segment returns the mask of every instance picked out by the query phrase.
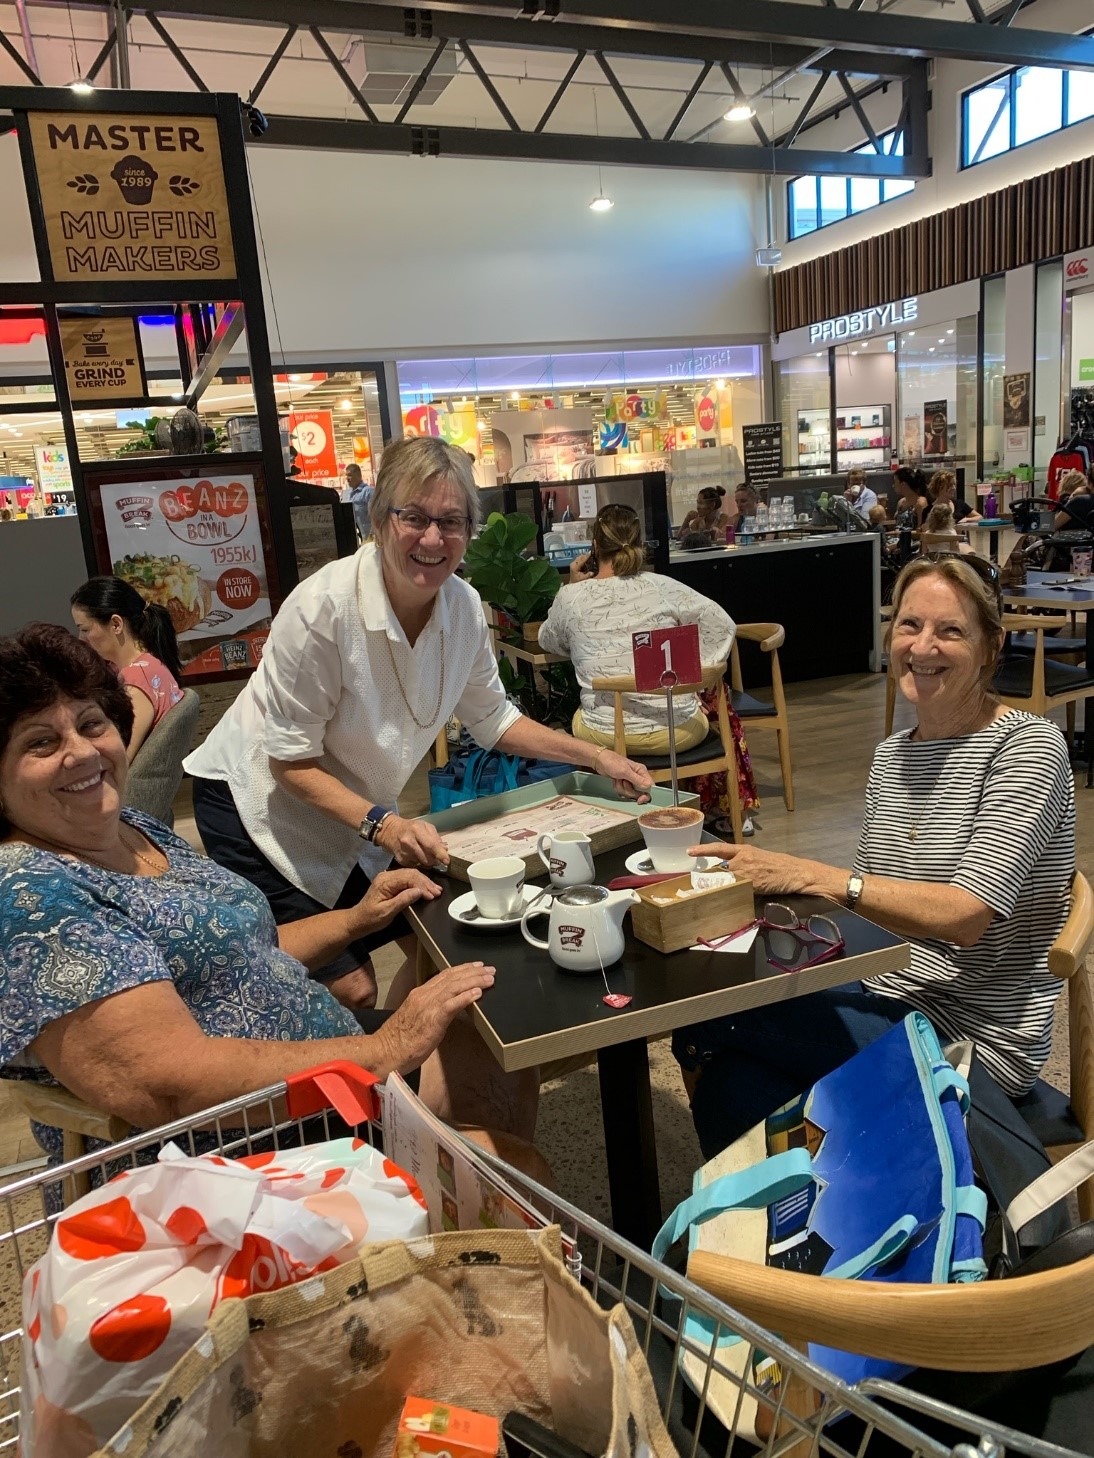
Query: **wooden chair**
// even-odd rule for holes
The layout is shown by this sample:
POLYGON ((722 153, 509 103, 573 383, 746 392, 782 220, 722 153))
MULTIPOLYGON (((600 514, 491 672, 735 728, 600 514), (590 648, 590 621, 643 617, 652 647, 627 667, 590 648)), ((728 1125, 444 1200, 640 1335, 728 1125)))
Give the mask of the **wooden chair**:
MULTIPOLYGON (((87 1138, 94 1138, 114 1144, 129 1137, 132 1128, 125 1120, 97 1111, 63 1087, 45 1085, 23 1080, 8 1080, 6 1090, 11 1102, 22 1109, 30 1120, 60 1129, 62 1133, 62 1160, 66 1163, 79 1159, 88 1153, 87 1138)), ((85 1172, 67 1177, 63 1197, 66 1205, 88 1193, 90 1189, 89 1175, 85 1172)))
POLYGON ((776 733, 784 801, 788 811, 793 812, 794 808, 789 726, 778 652, 785 640, 784 627, 774 623, 737 624, 730 660, 731 691, 730 702, 748 732, 754 729, 772 730, 776 733), (772 704, 757 698, 744 691, 738 646, 741 640, 756 642, 761 651, 771 654, 772 704))
MULTIPOLYGON (((1065 618, 1005 613, 1002 625, 1011 638, 993 681, 993 691, 1005 704, 1044 716, 1053 708, 1065 706, 1069 740, 1074 730, 1076 701, 1094 695, 1094 672, 1074 662, 1079 642, 1085 656, 1085 640, 1053 637, 1056 631, 1068 624, 1065 618), (1067 663, 1051 661, 1055 654, 1074 660, 1067 663)), ((885 722, 885 738, 892 734, 897 688, 890 654, 887 672, 885 722)))
MULTIPOLYGON (((717 688, 717 726, 712 726, 705 740, 688 750, 677 751, 678 777, 685 778, 724 771, 727 776, 727 797, 730 803, 730 816, 734 844, 743 842, 743 819, 737 787, 737 758, 728 712, 728 697, 725 686, 726 661, 703 669, 702 688, 717 688)), ((644 763, 655 783, 665 783, 672 780, 669 755, 640 755, 627 748, 623 702, 624 695, 636 693, 634 675, 594 678, 589 686, 596 693, 611 693, 614 697, 614 748, 616 752, 644 763)), ((694 692, 697 686, 679 684, 673 690, 673 696, 694 692)))
MULTIPOLYGON (((918 1367, 959 1371, 1023 1371, 1072 1356, 1094 1344, 1094 1256, 1057 1270, 1001 1281, 946 1285, 910 1285, 836 1280, 788 1272, 697 1249, 688 1262, 689 1279, 747 1317, 794 1343, 820 1343, 918 1367)), ((1056 1162, 1094 1135, 1094 1002, 1084 959, 1094 939, 1094 893, 1083 874, 1075 874, 1069 918, 1049 952, 1049 970, 1069 984, 1071 1098, 1040 1082, 1017 1106, 1056 1162)), ((1080 1219, 1094 1220, 1094 1181, 1092 1177, 1077 1189, 1080 1219)))
MULTIPOLYGON (((1049 970, 1068 985, 1070 1097, 1042 1080, 1015 1105, 1055 1163, 1094 1137, 1094 997, 1084 960, 1094 941, 1094 891, 1083 873, 1076 873, 1072 885, 1071 906, 1067 922, 1049 952, 1049 970)), ((1081 1219, 1094 1219, 1094 1178, 1077 1190, 1081 1219)))
POLYGON ((1034 635, 1033 653, 1005 653, 993 679, 992 690, 1004 704, 1044 716, 1056 708, 1065 707, 1069 742, 1073 738, 1076 702, 1094 697, 1094 665, 1053 661, 1046 648, 1046 621, 1051 628, 1054 621, 1031 616, 1009 615, 1003 619, 1007 630, 1023 630, 1034 635))

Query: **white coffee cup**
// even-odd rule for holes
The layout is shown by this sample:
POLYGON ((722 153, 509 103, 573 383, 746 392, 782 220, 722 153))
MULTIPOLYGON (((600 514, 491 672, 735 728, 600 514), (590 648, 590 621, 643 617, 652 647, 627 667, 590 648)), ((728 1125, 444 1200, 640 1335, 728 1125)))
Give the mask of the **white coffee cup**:
POLYGON ((491 857, 474 862, 468 868, 468 876, 478 909, 484 917, 498 919, 511 915, 519 910, 522 904, 521 892, 525 882, 526 872, 524 861, 516 857, 491 857))
POLYGON ((537 851, 550 875, 551 884, 558 888, 587 884, 595 880, 594 864, 590 838, 581 832, 563 831, 554 834, 545 833, 539 836, 537 843, 537 851))
POLYGON ((687 849, 701 840, 704 819, 702 811, 683 806, 657 806, 638 816, 638 824, 655 870, 660 873, 689 871, 694 862, 687 854, 687 849))

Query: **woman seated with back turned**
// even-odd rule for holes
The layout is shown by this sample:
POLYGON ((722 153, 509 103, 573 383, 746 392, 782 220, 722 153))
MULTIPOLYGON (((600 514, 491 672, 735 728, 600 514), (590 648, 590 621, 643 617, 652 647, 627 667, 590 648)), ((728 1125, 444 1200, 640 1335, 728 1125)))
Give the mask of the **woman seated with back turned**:
MULTIPOLYGON (((581 689, 581 706, 571 723, 575 738, 610 747, 614 742, 614 695, 592 691, 593 678, 633 675, 632 632, 695 622, 699 626, 702 663, 713 664, 728 659, 735 631, 733 621, 716 603, 673 579, 642 570, 645 558, 639 520, 632 508, 614 504, 600 508, 592 529, 592 550, 575 561, 570 568, 570 585, 559 592, 538 635, 541 647, 571 657, 581 689)), ((626 694, 623 701, 627 748, 630 753, 663 754, 668 752, 667 712, 663 695, 626 694)), ((706 739, 710 723, 696 695, 677 695, 674 701, 675 736, 678 749, 690 748, 706 739)))
POLYGON ((79 635, 102 658, 114 665, 133 705, 134 725, 126 748, 130 764, 151 731, 184 696, 178 682, 181 672, 176 632, 165 607, 147 603, 133 587, 115 577, 103 576, 91 578, 71 596, 71 614, 79 635))
MULTIPOLYGON (((498 1072, 469 1025, 457 1026, 442 1049, 438 1048, 457 1015, 492 986, 495 969, 473 962, 443 971, 411 992, 397 1012, 350 1014, 306 971, 338 954, 355 937, 375 933, 415 900, 434 898, 439 889, 416 869, 379 874, 358 903, 277 928, 265 897, 251 883, 198 853, 160 822, 122 805, 128 768, 124 745, 133 723, 133 705, 111 666, 60 627, 38 624, 0 641, 0 1072, 59 1083, 95 1108, 145 1129, 273 1084, 323 1061, 347 1060, 379 1076, 421 1069, 420 1094, 441 1118, 531 1137, 537 1098, 535 1079, 498 1072)), ((60 1155, 60 1131, 35 1127, 43 1148, 60 1155)))
POLYGON ((888 641, 893 673, 916 714, 916 725, 885 740, 874 753, 858 850, 850 868, 733 845, 694 847, 692 854, 722 853, 764 899, 799 894, 825 897, 904 937, 911 945, 910 968, 679 1030, 672 1045, 684 1072, 700 1142, 708 1158, 915 1010, 927 1015, 944 1040, 975 1040, 974 1102, 999 1110, 998 1117, 1021 1126, 1003 1093, 1017 1100, 1031 1089, 1050 1051, 1053 1011, 1061 984, 1048 970, 1048 951, 1067 919, 1075 860, 1075 787, 1063 735, 1049 720, 1003 706, 990 691, 1003 634, 998 570, 981 558, 920 559, 906 567, 897 582, 888 641))

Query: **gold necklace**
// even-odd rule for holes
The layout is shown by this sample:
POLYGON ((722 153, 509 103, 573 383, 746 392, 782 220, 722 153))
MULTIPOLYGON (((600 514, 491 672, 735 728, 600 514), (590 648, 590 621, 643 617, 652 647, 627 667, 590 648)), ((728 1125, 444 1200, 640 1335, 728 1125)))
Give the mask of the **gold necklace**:
POLYGON ((384 632, 384 639, 392 669, 396 679, 403 702, 414 723, 422 730, 434 727, 438 720, 444 696, 445 680, 445 655, 444 632, 442 628, 439 633, 441 662, 439 686, 437 701, 432 717, 426 722, 421 721, 410 703, 398 668, 388 635, 384 632))
MULTIPOLYGON (((52 848, 61 854, 76 859, 88 859, 117 874, 130 874, 118 870, 100 857, 88 851, 76 852, 46 838, 39 836, 35 838, 48 848, 52 848)), ((156 861, 140 851, 134 845, 123 838, 119 829, 119 842, 139 861, 151 868, 159 877, 171 865, 164 854, 166 865, 162 866, 156 861)))

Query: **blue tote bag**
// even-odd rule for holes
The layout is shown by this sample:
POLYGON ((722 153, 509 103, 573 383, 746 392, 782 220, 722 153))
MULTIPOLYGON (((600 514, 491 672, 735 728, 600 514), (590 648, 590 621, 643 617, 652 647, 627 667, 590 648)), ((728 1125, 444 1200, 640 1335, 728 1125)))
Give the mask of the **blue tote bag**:
MULTIPOLYGON (((967 1080, 946 1061, 933 1026, 916 1012, 745 1135, 696 1173, 692 1196, 677 1207, 655 1239, 652 1255, 659 1260, 686 1234, 689 1245, 780 1268, 832 1278, 923 1283, 982 1280, 986 1275, 982 1244, 988 1200, 974 1182, 972 1157, 964 1123, 970 1100, 967 1080)), ((761 1352, 752 1353, 750 1373, 744 1370, 750 1348, 732 1334, 719 1333, 718 1361, 765 1392, 777 1392, 782 1373, 761 1352)), ((897 1379, 909 1368, 813 1344, 809 1356, 850 1384, 871 1376, 897 1379)), ((741 1393, 736 1383, 714 1374, 707 1394, 709 1406, 722 1421, 731 1426, 741 1393)), ((707 1359, 681 1349, 681 1366, 687 1381, 702 1388, 707 1359)), ((694 1317, 688 1324, 688 1336, 709 1351, 713 1333, 694 1317)))
POLYGON ((527 760, 495 750, 488 751, 475 746, 459 749, 447 765, 430 770, 428 774, 431 813, 439 812, 481 797, 500 794, 518 787, 572 773, 575 766, 547 760, 527 760))

